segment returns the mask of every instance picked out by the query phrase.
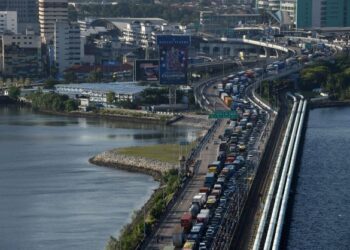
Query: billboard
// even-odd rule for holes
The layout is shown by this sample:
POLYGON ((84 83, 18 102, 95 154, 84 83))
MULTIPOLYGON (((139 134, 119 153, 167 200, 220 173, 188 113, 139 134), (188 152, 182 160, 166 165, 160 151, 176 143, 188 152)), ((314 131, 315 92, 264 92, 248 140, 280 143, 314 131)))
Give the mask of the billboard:
POLYGON ((188 55, 188 48, 190 44, 190 37, 182 35, 158 35, 157 38, 157 43, 159 47, 159 55, 160 59, 159 68, 159 80, 160 84, 187 84, 187 77, 188 55))
POLYGON ((138 81, 149 81, 153 82, 155 81, 159 81, 159 60, 135 60, 135 66, 134 64, 135 74, 135 80, 138 81))

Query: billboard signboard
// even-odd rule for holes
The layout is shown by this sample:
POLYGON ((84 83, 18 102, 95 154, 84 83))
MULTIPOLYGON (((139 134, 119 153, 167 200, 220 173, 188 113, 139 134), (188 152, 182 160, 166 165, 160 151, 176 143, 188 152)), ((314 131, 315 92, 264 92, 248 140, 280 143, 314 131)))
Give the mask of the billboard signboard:
POLYGON ((188 48, 190 44, 190 37, 183 35, 158 35, 157 38, 157 43, 159 47, 159 55, 160 59, 159 68, 159 80, 160 84, 169 85, 183 84, 187 84, 187 77, 188 55, 188 48))
POLYGON ((135 71, 135 79, 136 81, 153 82, 158 82, 159 80, 159 60, 135 60, 135 67, 134 65, 135 71))

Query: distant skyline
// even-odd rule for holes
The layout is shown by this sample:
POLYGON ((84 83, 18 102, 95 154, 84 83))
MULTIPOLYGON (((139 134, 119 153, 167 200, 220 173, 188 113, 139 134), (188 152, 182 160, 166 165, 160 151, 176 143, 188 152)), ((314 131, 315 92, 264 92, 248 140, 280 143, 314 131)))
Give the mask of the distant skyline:
POLYGON ((17 11, 18 15, 18 22, 21 23, 38 23, 38 0, 1 0, 0 3, 0 11, 17 11))

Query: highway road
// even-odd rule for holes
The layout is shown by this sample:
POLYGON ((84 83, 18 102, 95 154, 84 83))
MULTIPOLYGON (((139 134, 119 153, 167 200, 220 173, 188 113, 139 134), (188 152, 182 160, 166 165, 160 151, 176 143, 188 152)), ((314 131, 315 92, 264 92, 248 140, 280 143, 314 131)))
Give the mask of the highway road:
POLYGON ((167 246, 172 246, 172 236, 176 225, 179 225, 182 214, 187 211, 190 207, 192 203, 192 199, 194 195, 198 193, 199 190, 203 185, 208 166, 211 163, 216 160, 219 145, 214 144, 214 138, 218 138, 219 135, 223 134, 226 126, 226 120, 223 120, 215 130, 212 135, 209 139, 204 145, 197 159, 201 161, 198 169, 195 175, 190 182, 186 188, 182 193, 180 198, 170 211, 165 219, 161 224, 158 230, 154 236, 152 240, 145 248, 146 249, 160 250, 167 246))
MULTIPOLYGON (((232 239, 232 234, 227 234, 232 226, 236 221, 231 222, 227 221, 226 225, 219 235, 221 242, 230 241, 232 249, 247 249, 251 241, 252 233, 255 227, 254 222, 257 218, 261 200, 264 195, 266 189, 266 185, 269 181, 270 176, 276 155, 276 150, 280 142, 280 136, 283 131, 284 122, 287 112, 287 105, 282 105, 275 123, 273 131, 267 145, 268 150, 263 154, 260 165, 257 171, 253 182, 251 186, 251 191, 247 197, 237 197, 237 199, 244 203, 244 208, 237 224, 237 228, 232 239)), ((164 219, 150 242, 143 247, 145 249, 163 249, 168 246, 172 248, 172 236, 177 225, 180 225, 180 219, 183 213, 187 212, 192 202, 193 197, 203 185, 208 164, 216 160, 218 149, 218 145, 214 144, 213 138, 218 138, 219 135, 223 134, 227 121, 223 120, 213 132, 209 140, 205 142, 199 155, 195 160, 199 160, 200 164, 198 170, 178 199, 178 200, 164 219)), ((228 109, 218 97, 217 91, 213 86, 221 77, 216 77, 196 84, 195 91, 196 96, 207 109, 211 111, 216 110, 226 110, 228 109)), ((268 76, 263 80, 270 80, 286 76, 292 73, 300 70, 302 66, 296 66, 282 71, 277 75, 268 76)), ((237 206, 232 206, 231 209, 232 214, 237 214, 237 206)), ((220 249, 221 245, 214 245, 213 249, 220 249)), ((226 218, 232 219, 232 215, 226 218)), ((270 109, 271 114, 275 113, 270 109)))

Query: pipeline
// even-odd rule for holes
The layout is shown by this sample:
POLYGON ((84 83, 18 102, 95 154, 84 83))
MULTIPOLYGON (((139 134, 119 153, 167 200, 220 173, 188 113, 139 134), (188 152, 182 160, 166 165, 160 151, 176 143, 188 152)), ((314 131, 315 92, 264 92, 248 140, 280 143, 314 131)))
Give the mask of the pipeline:
POLYGON ((260 247, 261 241, 265 228, 267 218, 269 210, 270 210, 271 203, 275 190, 276 184, 280 170, 282 162, 283 157, 285 153, 286 146, 288 141, 291 129, 292 123, 295 117, 295 113, 297 108, 297 100, 293 95, 289 94, 287 95, 293 98, 293 106, 285 134, 283 140, 282 144, 277 160, 276 166, 271 183, 269 189, 268 193, 261 218, 260 221, 257 233, 255 237, 253 248, 253 250, 258 250, 260 247))
POLYGON ((301 137, 304 120, 306 111, 307 103, 307 101, 304 101, 302 112, 297 133, 296 142, 295 142, 291 161, 287 178, 287 180, 284 192, 283 197, 282 203, 278 219, 276 231, 274 240, 272 250, 277 250, 279 247, 280 242, 283 228, 283 225, 287 208, 289 195, 290 190, 294 171, 297 154, 301 137))
POLYGON ((296 134, 302 108, 303 101, 299 101, 298 109, 296 117, 293 125, 293 129, 290 140, 288 146, 287 154, 285 158, 282 172, 278 188, 271 217, 265 242, 264 249, 265 250, 269 250, 271 246, 272 239, 274 234, 275 227, 279 209, 283 193, 283 190, 285 185, 286 177, 289 166, 291 156, 294 145, 296 134))

